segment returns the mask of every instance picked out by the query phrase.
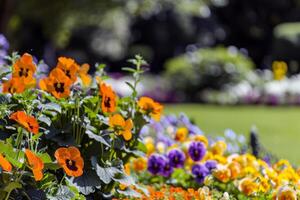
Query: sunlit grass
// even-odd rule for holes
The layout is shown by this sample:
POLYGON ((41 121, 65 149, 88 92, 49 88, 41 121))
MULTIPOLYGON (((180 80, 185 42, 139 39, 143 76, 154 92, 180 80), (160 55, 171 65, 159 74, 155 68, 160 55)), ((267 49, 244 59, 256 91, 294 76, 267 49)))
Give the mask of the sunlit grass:
POLYGON ((223 134, 225 129, 230 128, 237 133, 241 133, 248 135, 250 130, 253 125, 257 127, 261 141, 265 147, 275 154, 280 158, 286 158, 295 163, 300 164, 300 155, 297 153, 300 152, 300 107, 278 107, 256 106, 215 106, 209 105, 187 104, 171 104, 166 106, 165 113, 179 113, 183 111, 196 122, 199 126, 206 134, 215 135, 223 134))

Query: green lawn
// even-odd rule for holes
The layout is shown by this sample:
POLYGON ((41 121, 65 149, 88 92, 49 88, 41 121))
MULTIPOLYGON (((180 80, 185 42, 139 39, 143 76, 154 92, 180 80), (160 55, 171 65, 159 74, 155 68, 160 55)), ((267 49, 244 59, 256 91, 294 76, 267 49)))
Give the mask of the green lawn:
POLYGON ((300 164, 300 107, 276 107, 254 106, 217 106, 209 105, 187 104, 168 104, 165 109, 165 114, 172 113, 177 114, 184 111, 188 116, 192 118, 206 134, 213 135, 222 135, 225 129, 230 128, 237 133, 242 133, 248 136, 250 128, 254 125, 257 127, 260 139, 260 140, 264 146, 279 157, 288 159, 294 163, 300 164))

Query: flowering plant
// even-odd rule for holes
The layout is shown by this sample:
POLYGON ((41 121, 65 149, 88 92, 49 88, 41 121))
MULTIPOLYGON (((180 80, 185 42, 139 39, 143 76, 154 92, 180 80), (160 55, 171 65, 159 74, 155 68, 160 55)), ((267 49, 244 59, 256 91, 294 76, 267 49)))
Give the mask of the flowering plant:
POLYGON ((38 64, 31 55, 26 53, 21 56, 15 53, 9 59, 8 64, 3 64, 0 68, 6 68, 8 72, 0 74, 2 91, 0 95, 0 184, 0 199, 7 199, 19 197, 26 199, 83 199, 87 197, 98 199, 120 193, 124 195, 139 196, 139 194, 125 187, 121 190, 118 186, 134 185, 139 188, 134 179, 125 173, 124 166, 131 157, 142 155, 145 148, 139 136, 140 130, 152 116, 158 120, 163 107, 146 96, 138 99, 136 88, 143 72, 142 68, 146 63, 140 56, 136 56, 131 62, 136 68, 123 68, 133 74, 134 83, 127 83, 133 92, 129 97, 118 98, 112 87, 104 81, 109 77, 105 74, 104 65, 96 65, 96 74, 94 78, 88 74, 89 64, 78 65, 72 58, 60 57, 56 66, 47 76, 40 66, 45 64, 41 62, 38 64))

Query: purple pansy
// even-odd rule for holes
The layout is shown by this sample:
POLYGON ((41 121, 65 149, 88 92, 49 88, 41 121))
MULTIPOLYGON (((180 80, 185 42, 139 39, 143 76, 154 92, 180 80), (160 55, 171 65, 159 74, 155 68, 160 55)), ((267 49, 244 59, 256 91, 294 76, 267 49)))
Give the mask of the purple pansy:
POLYGON ((170 161, 166 158, 164 158, 164 163, 162 165, 161 170, 159 174, 165 177, 169 177, 173 172, 174 169, 173 168, 170 163, 170 161))
POLYGON ((175 149, 171 150, 168 154, 168 156, 171 166, 175 168, 180 168, 184 166, 184 162, 186 158, 184 153, 180 150, 178 149, 175 149))
POLYGON ((201 184, 201 182, 202 184, 206 176, 210 174, 209 169, 207 169, 207 167, 205 165, 201 164, 197 164, 193 166, 192 169, 192 173, 194 176, 197 182, 201 184))
POLYGON ((217 162, 214 160, 207 160, 205 164, 206 168, 211 172, 211 170, 215 169, 217 166, 217 162))
POLYGON ((189 147, 188 149, 188 153, 190 157, 191 157, 193 161, 199 161, 205 156, 206 150, 205 145, 201 142, 192 142, 189 147))
POLYGON ((159 174, 162 170, 162 168, 165 164, 166 161, 165 160, 163 156, 157 154, 153 154, 149 157, 148 162, 148 171, 154 175, 155 175, 159 174))

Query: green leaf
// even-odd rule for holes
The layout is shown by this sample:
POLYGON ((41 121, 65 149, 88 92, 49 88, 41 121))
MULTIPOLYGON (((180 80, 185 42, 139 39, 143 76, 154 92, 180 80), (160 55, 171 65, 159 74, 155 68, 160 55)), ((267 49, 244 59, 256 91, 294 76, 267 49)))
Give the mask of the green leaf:
POLYGON ((137 150, 133 150, 126 148, 124 148, 124 151, 128 153, 130 153, 138 157, 145 157, 145 153, 142 151, 137 150))
POLYGON ((45 191, 45 190, 50 188, 58 186, 55 184, 57 184, 57 180, 54 174, 49 173, 45 173, 43 179, 36 184, 38 184, 38 188, 45 191))
POLYGON ((57 113, 61 113, 61 106, 55 103, 50 102, 52 103, 48 103, 43 106, 43 109, 51 111, 56 111, 57 113))
POLYGON ((97 115, 93 110, 86 106, 84 106, 85 111, 88 115, 90 118, 96 118, 97 115))
POLYGON ((96 188, 100 188, 101 186, 101 182, 95 171, 89 170, 85 170, 83 175, 79 177, 75 178, 75 177, 66 178, 67 181, 70 186, 73 186, 77 188, 82 194, 87 195, 94 193, 96 188))
POLYGON ((135 87, 129 82, 124 82, 134 91, 135 91, 135 87))
POLYGON ((4 72, 0 74, 0 80, 1 80, 12 72, 8 71, 6 72, 4 72))
POLYGON ((123 67, 122 70, 125 71, 132 72, 132 73, 136 72, 136 70, 132 68, 127 67, 123 67))
POLYGON ((145 144, 141 141, 139 141, 137 147, 136 148, 144 153, 147 153, 147 148, 145 144))
POLYGON ((21 168, 23 164, 24 158, 24 152, 13 148, 11 144, 7 144, 3 142, 5 141, 0 141, 0 153, 4 154, 5 155, 7 160, 14 166, 18 168, 21 168))
POLYGON ((96 157, 92 157, 91 161, 92 163, 92 165, 95 169, 98 176, 105 184, 109 184, 118 173, 122 173, 123 172, 119 169, 115 167, 103 167, 98 164, 97 161, 96 157))
POLYGON ((96 67, 97 70, 100 70, 105 68, 107 66, 104 64, 98 64, 96 67))
POLYGON ((75 197, 74 191, 73 193, 69 188, 69 187, 62 185, 60 185, 55 195, 56 196, 47 196, 47 199, 52 200, 65 200, 70 199, 70 200, 75 197))
POLYGON ((0 106, 2 104, 6 104, 10 103, 10 99, 8 95, 4 94, 0 94, 0 106))
POLYGON ((56 170, 60 169, 61 168, 60 165, 59 165, 56 163, 44 163, 44 165, 45 169, 56 170))
POLYGON ((42 122, 49 126, 50 126, 52 122, 50 118, 44 115, 40 115, 42 116, 39 116, 38 121, 42 122))
POLYGON ((40 132, 40 133, 33 135, 32 140, 36 141, 44 134, 40 132))
POLYGON ((90 126, 85 127, 87 128, 85 132, 88 136, 88 137, 97 141, 109 147, 110 147, 110 146, 105 139, 101 136, 93 133, 90 129, 94 128, 90 126))
POLYGON ((9 193, 15 189, 19 189, 23 187, 22 186, 19 182, 11 182, 3 189, 8 193, 9 193))
POLYGON ((126 185, 133 185, 135 183, 134 179, 130 176, 126 175, 124 171, 123 173, 119 174, 118 174, 114 177, 112 177, 113 180, 121 184, 126 185))
POLYGON ((43 154, 39 153, 38 155, 40 159, 41 158, 44 163, 52 163, 52 160, 49 154, 47 153, 41 153, 43 154))

